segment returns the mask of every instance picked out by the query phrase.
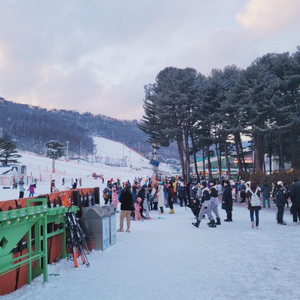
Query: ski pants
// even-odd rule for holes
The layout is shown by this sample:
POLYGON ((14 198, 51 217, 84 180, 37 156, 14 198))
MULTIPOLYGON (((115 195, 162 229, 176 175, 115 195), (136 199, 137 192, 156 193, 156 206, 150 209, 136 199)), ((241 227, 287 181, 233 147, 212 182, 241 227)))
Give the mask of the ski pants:
POLYGON ((148 201, 146 197, 144 200, 144 203, 143 204, 146 216, 144 217, 149 218, 150 218, 149 209, 148 201))
POLYGON ((206 207, 202 206, 198 215, 198 219, 201 223, 203 217, 205 214, 205 212, 208 216, 208 217, 211 221, 214 220, 214 219, 211 213, 211 210, 206 207))
POLYGON ((283 221, 284 207, 285 206, 277 206, 278 211, 277 216, 277 221, 280 223, 284 222, 283 221))
POLYGON ((211 215, 211 211, 212 213, 213 211, 216 216, 216 218, 220 218, 220 216, 218 210, 218 204, 216 204, 212 203, 210 207, 209 206, 208 210, 210 213, 211 215))

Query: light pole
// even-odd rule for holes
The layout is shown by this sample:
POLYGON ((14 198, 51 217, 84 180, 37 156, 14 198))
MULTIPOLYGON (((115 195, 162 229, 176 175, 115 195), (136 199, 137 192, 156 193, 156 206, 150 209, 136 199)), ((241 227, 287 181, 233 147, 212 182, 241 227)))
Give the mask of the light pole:
POLYGON ((93 162, 93 155, 96 155, 97 153, 97 151, 96 144, 93 144, 93 150, 91 160, 91 166, 93 162))
POLYGON ((159 147, 156 143, 152 143, 153 151, 153 160, 154 158, 155 162, 153 162, 153 171, 155 175, 157 175, 158 167, 158 165, 156 165, 158 162, 158 152, 157 154, 159 147))
POLYGON ((66 156, 68 159, 69 153, 68 154, 69 149, 69 141, 66 141, 66 146, 67 144, 66 149, 66 156))
POLYGON ((4 128, 0 127, 0 136, 1 140, 3 136, 3 129, 4 128))

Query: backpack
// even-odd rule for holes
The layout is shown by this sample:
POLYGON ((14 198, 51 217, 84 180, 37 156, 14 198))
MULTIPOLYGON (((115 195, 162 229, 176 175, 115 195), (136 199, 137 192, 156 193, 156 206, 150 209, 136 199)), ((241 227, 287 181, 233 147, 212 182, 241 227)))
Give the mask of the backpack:
POLYGON ((262 206, 261 205, 261 203, 259 198, 257 194, 258 188, 257 188, 254 194, 250 188, 249 191, 250 191, 252 195, 250 201, 252 207, 262 206))

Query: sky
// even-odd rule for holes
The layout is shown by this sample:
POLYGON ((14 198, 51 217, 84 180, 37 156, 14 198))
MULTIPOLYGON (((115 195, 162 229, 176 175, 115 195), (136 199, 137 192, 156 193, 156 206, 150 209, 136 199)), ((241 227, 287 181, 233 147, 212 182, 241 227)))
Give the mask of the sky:
POLYGON ((269 52, 295 52, 299 43, 300 13, 300 0, 125 0, 53 0, 49 1, 33 0, 0 0, 0 96, 10 101, 43 107, 50 109, 64 109, 101 114, 120 119, 141 119, 143 114, 144 85, 155 82, 156 75, 165 68, 171 66, 181 68, 191 67, 204 74, 209 74, 212 69, 217 68, 221 69, 228 65, 235 64, 241 68, 246 68, 257 58, 269 52))

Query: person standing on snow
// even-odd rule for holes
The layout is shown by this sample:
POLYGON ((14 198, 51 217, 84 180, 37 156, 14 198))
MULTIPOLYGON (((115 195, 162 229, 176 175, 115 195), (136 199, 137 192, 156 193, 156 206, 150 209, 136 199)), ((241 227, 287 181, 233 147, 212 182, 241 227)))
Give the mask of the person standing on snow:
POLYGON ((228 180, 225 180, 224 183, 224 190, 222 198, 222 209, 224 209, 225 210, 227 214, 227 218, 223 221, 228 222, 232 222, 232 214, 233 204, 232 193, 230 184, 228 180))
POLYGON ((117 212, 118 196, 118 191, 116 183, 115 183, 112 188, 112 200, 114 208, 114 211, 117 212))
POLYGON ((27 191, 29 191, 29 197, 34 197, 35 187, 34 183, 31 183, 27 191))
POLYGON ((251 201, 252 195, 256 194, 259 198, 260 194, 260 191, 256 182, 255 181, 251 181, 250 185, 250 189, 247 192, 248 205, 248 209, 250 212, 251 228, 254 228, 254 212, 255 214, 255 228, 259 229, 259 210, 261 210, 261 205, 257 206, 252 206, 251 201))
POLYGON ((208 189, 205 182, 202 182, 201 185, 202 193, 201 208, 196 222, 191 224, 198 228, 204 215, 207 214, 209 218, 210 221, 208 225, 209 225, 209 227, 215 228, 216 226, 215 221, 211 213, 211 211, 209 208, 211 205, 209 190, 208 189))
POLYGON ((263 207, 265 208, 266 206, 266 202, 267 204, 270 209, 270 200, 271 188, 267 181, 267 179, 265 179, 264 183, 261 188, 263 203, 263 207))
POLYGON ((55 188, 55 180, 52 180, 50 188, 50 193, 53 193, 55 188))
POLYGON ((211 214, 213 211, 216 216, 216 221, 217 219, 216 225, 221 225, 220 216, 218 210, 219 201, 218 194, 218 187, 216 186, 216 182, 215 180, 211 180, 210 183, 211 189, 210 187, 209 191, 211 202, 211 204, 209 208, 211 214))
POLYGON ((164 200, 165 202, 164 193, 164 188, 162 180, 159 184, 158 189, 157 198, 158 196, 158 205, 160 209, 159 215, 160 214, 164 214, 164 200))
POLYGON ((22 198, 24 198, 24 191, 25 193, 24 183, 25 182, 21 181, 19 183, 19 190, 20 188, 19 196, 20 200, 22 198))
POLYGON ((174 214, 173 201, 174 203, 174 192, 172 182, 169 182, 167 190, 168 196, 168 202, 170 209, 169 215, 170 214, 174 214))
POLYGON ((277 184, 277 190, 275 195, 276 199, 276 204, 278 212, 277 213, 277 223, 281 225, 285 225, 287 224, 283 221, 284 209, 286 202, 285 189, 284 191, 283 183, 282 181, 278 181, 277 184))
MULTIPOLYGON (((294 179, 294 183, 290 191, 290 196, 292 204, 291 211, 293 215, 293 225, 297 225, 297 223, 298 219, 300 221, 300 182, 298 179, 294 179)), ((298 222, 299 226, 300 224, 300 222, 298 222)))
POLYGON ((133 198, 131 192, 131 187, 128 185, 126 185, 123 192, 122 192, 119 200, 121 204, 120 224, 120 228, 116 231, 120 232, 124 232, 123 226, 124 222, 125 217, 127 222, 127 227, 126 232, 130 233, 130 217, 132 209, 133 203, 133 198))

